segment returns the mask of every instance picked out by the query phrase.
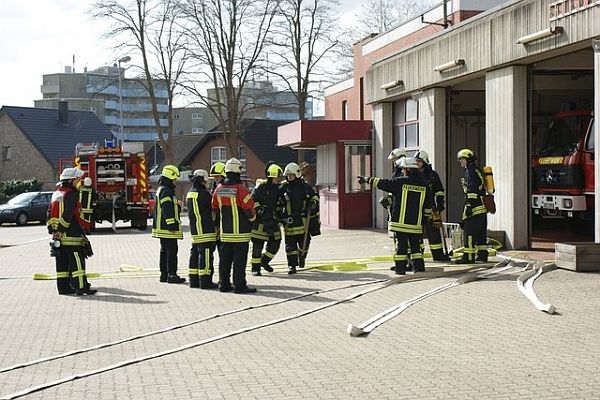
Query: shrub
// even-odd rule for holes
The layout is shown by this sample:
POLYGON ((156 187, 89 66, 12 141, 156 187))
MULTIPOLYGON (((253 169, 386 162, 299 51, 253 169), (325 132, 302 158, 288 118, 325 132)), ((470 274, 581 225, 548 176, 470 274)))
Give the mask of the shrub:
POLYGON ((40 191, 42 188, 42 183, 35 178, 28 180, 23 181, 17 180, 11 180, 0 182, 0 204, 6 203, 9 199, 21 193, 33 191, 40 191))

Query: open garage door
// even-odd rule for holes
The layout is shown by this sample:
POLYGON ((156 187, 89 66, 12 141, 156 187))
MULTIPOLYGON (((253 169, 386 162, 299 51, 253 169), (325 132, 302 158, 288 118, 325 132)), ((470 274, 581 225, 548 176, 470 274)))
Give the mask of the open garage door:
POLYGON ((533 249, 554 248, 554 242, 593 240, 594 200, 593 152, 595 144, 590 136, 594 98, 594 80, 593 51, 588 49, 542 61, 531 66, 530 74, 530 151, 532 168, 530 172, 532 213, 530 242, 533 249))

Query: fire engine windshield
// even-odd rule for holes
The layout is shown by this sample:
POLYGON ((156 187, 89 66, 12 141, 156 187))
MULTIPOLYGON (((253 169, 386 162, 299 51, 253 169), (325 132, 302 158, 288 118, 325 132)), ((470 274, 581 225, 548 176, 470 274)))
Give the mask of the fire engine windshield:
POLYGON ((565 155, 572 154, 576 149, 580 136, 584 134, 586 128, 585 124, 589 122, 589 117, 575 116, 552 120, 545 132, 541 132, 541 137, 535 139, 537 143, 535 154, 544 155, 565 155))

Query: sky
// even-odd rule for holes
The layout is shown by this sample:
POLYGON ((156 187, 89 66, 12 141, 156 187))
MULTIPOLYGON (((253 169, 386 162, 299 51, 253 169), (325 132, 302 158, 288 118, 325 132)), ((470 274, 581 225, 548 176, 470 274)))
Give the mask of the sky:
MULTIPOLYGON (((65 66, 73 66, 73 56, 75 60, 74 67, 75 72, 82 72, 86 65, 90 70, 100 66, 113 64, 120 56, 102 36, 108 26, 104 24, 90 19, 88 12, 91 8, 92 0, 2 0, 0 10, 0 87, 0 105, 34 107, 34 100, 43 98, 39 88, 42 84, 42 75, 63 72, 65 66)), ((350 25, 355 21, 363 0, 340 0, 343 12, 340 18, 341 24, 350 25)))

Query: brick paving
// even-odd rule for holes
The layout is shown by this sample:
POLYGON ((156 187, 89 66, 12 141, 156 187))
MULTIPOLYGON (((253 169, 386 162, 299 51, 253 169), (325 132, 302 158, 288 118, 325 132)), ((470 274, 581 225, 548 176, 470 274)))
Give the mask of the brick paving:
MULTIPOLYGON (((540 276, 534 287, 541 300, 556 305, 558 313, 552 316, 538 311, 516 288, 516 273, 459 286, 419 302, 366 337, 352 338, 346 332, 347 323, 357 324, 394 305, 451 281, 452 277, 401 283, 305 316, 168 355, 77 380, 28 395, 27 399, 177 399, 198 398, 221 399, 600 399, 600 295, 600 274, 556 270, 540 276)), ((116 235, 104 227, 91 237, 96 255, 88 263, 88 270, 105 275, 90 282, 100 291, 93 297, 57 296, 54 281, 33 281, 33 273, 54 274, 47 240, 11 247, 0 247, 0 368, 36 359, 177 325, 220 313, 289 298, 302 294, 393 276, 388 262, 370 263, 368 269, 350 272, 310 269, 289 277, 285 271, 283 250, 275 258, 276 273, 255 277, 248 274, 249 285, 258 288, 256 296, 191 289, 187 286, 158 283, 158 242, 147 233, 123 228, 116 235), (123 264, 144 268, 139 273, 114 273, 123 264)), ((368 288, 364 286, 331 291, 199 322, 188 327, 110 347, 0 374, 0 398, 30 387, 128 360, 175 348, 312 309, 368 288)), ((391 254, 392 241, 381 231, 324 229, 323 235, 314 239, 309 257, 312 266, 323 264, 317 260, 354 260, 391 254)), ((20 227, 2 225, 0 229, 0 244, 20 243, 47 236, 42 225, 20 227)), ((190 244, 189 235, 179 244, 179 263, 183 276, 190 244)))

